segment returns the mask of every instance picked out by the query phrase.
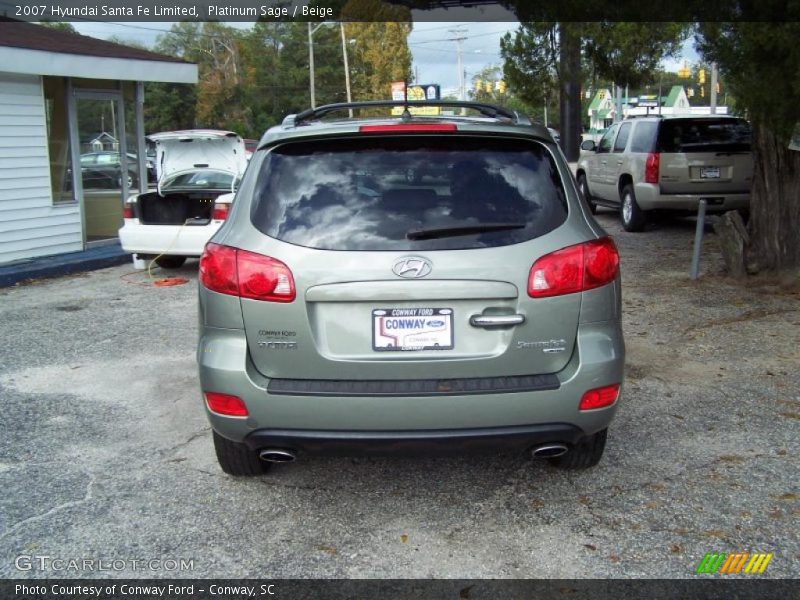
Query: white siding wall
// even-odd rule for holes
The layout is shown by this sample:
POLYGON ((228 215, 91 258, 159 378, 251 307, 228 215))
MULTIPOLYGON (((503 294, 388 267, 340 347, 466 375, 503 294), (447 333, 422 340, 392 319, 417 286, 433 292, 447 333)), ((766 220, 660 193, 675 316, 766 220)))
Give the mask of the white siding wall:
POLYGON ((54 205, 52 201, 44 103, 40 77, 0 73, 0 264, 26 258, 83 250, 80 214, 78 204, 54 205))

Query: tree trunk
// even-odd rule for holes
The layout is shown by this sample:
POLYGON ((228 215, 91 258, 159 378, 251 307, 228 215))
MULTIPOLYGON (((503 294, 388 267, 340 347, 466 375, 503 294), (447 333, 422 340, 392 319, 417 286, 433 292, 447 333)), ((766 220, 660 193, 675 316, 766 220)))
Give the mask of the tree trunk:
POLYGON ((559 102, 560 106, 560 129, 562 149, 568 161, 574 162, 578 160, 582 129, 581 122, 581 102, 580 93, 582 80, 581 65, 581 29, 579 23, 572 23, 562 22, 559 26, 559 58, 560 92, 559 102))
POLYGON ((755 123, 753 136, 754 168, 749 227, 750 242, 745 251, 749 271, 778 271, 791 272, 800 270, 800 151, 790 150, 787 143, 778 139, 772 132, 755 123))

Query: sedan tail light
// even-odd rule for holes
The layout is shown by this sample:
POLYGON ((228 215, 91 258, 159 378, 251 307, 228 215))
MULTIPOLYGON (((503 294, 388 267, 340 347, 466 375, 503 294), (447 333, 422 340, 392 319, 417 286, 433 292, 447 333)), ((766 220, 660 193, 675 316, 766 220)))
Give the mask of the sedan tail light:
POLYGON ((288 303, 295 299, 295 287, 291 270, 281 261, 259 254, 212 243, 208 243, 200 260, 199 280, 206 288, 219 293, 264 301, 288 303))
POLYGON ((230 208, 230 204, 226 203, 215 203, 213 207, 212 214, 212 220, 226 220, 228 216, 230 208))
POLYGON ((123 219, 131 219, 135 218, 135 216, 133 204, 125 203, 123 206, 123 219))
POLYGON ((612 239, 607 237, 562 249, 543 256, 536 261, 530 270, 528 284, 528 295, 537 298, 557 296, 589 290, 608 284, 616 278, 619 267, 619 254, 612 239))
POLYGON ((649 153, 646 160, 645 167, 645 183, 649 183, 654 184, 659 182, 660 162, 660 153, 649 153))

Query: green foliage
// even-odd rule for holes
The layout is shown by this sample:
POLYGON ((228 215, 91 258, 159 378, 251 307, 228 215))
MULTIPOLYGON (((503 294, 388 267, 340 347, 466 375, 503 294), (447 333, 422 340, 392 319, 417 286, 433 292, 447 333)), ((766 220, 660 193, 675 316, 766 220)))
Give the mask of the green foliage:
POLYGON ((699 25, 696 39, 698 47, 706 60, 718 62, 719 67, 738 103, 748 114, 751 119, 767 127, 782 141, 787 143, 796 123, 800 122, 800 24, 796 20, 789 22, 773 22, 703 23, 699 25))
POLYGON ((504 78, 515 95, 529 105, 538 106, 542 105, 548 100, 552 102, 558 95, 558 27, 556 23, 521 23, 519 28, 514 34, 506 33, 500 41, 500 53, 504 60, 503 69, 504 78))
POLYGON ((78 33, 74 27, 70 23, 66 22, 42 21, 37 23, 38 25, 52 29, 76 34, 78 33))
MULTIPOLYGON (((288 114, 310 107, 309 46, 309 22, 257 21, 251 30, 237 29, 217 22, 195 23, 177 23, 157 41, 155 51, 179 57, 198 64, 199 82, 191 91, 182 86, 169 84, 148 84, 146 107, 148 131, 174 128, 169 124, 230 129, 246 137, 258 138, 269 127, 278 123, 288 114)), ((409 78, 411 70, 411 55, 406 41, 412 26, 401 18, 410 18, 407 9, 385 6, 377 0, 349 0, 342 9, 345 19, 345 36, 350 69, 352 99, 358 100, 390 97, 390 82, 409 78), (369 22, 358 15, 383 14, 387 9, 386 22, 369 22)), ((316 105, 347 100, 340 24, 312 22, 315 75, 316 105)))
POLYGON ((585 60, 596 76, 615 82, 621 86, 637 87, 651 81, 654 74, 663 58, 676 55, 679 51, 688 34, 688 27, 682 23, 608 22, 585 23, 583 31, 583 52, 585 60))
POLYGON ((599 79, 633 87, 651 83, 661 60, 678 52, 688 32, 686 25, 677 23, 636 23, 614 22, 560 24, 555 22, 522 23, 514 35, 506 34, 501 40, 501 55, 504 60, 504 74, 517 94, 532 104, 541 104, 545 97, 552 98, 557 92, 559 84, 565 77, 560 61, 560 30, 565 27, 576 29, 581 38, 582 80, 590 84, 599 79))

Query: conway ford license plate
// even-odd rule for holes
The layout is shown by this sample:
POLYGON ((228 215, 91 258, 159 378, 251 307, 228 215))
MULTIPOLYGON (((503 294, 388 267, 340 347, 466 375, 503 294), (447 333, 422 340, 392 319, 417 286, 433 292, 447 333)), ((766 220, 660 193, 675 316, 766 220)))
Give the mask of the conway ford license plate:
POLYGON ((373 350, 378 351, 401 351, 446 350, 453 348, 453 328, 452 324, 453 310, 445 308, 385 308, 372 310, 373 332, 373 350))
POLYGON ((720 179, 720 167, 700 167, 700 177, 703 179, 720 179))

